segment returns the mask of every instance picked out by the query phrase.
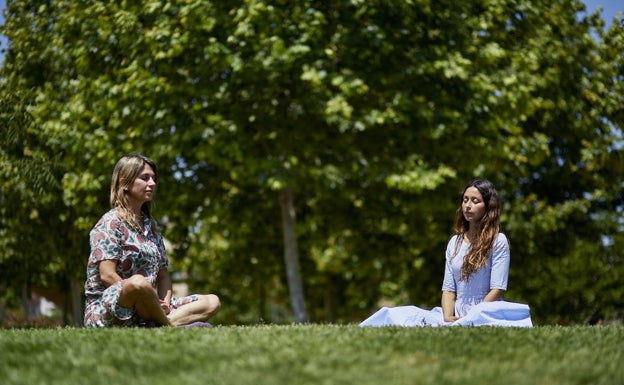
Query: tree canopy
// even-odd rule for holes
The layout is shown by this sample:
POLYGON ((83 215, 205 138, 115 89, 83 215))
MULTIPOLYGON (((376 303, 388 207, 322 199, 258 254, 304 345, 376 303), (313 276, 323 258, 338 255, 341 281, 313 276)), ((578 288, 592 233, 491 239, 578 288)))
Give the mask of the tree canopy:
POLYGON ((40 284, 79 288, 88 254, 88 232, 106 208, 113 163, 126 152, 141 152, 155 160, 163 174, 156 209, 175 270, 186 273, 193 290, 212 291, 223 298, 222 322, 359 321, 382 304, 412 304, 431 307, 439 303, 444 256, 462 186, 476 176, 493 180, 504 200, 502 228, 511 241, 512 262, 508 300, 530 303, 536 322, 581 322, 598 308, 613 316, 621 316, 622 236, 622 98, 624 28, 618 19, 607 31, 598 15, 587 15, 579 0, 489 1, 276 1, 244 0, 223 2, 202 0, 80 2, 60 1, 8 1, 4 33, 10 40, 1 72, 3 166, 0 269, 6 287, 40 284))

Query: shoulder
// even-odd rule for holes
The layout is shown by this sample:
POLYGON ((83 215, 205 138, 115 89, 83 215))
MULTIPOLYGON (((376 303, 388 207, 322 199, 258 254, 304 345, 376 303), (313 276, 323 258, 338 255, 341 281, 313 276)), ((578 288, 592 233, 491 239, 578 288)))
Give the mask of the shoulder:
POLYGON ((447 243, 447 249, 450 249, 456 247, 456 246, 461 239, 461 235, 459 234, 453 234, 449 239, 447 243))
POLYGON ((453 234, 449 239, 448 243, 449 245, 454 244, 462 239, 462 234, 453 234))
POLYGON ((500 232, 499 232, 495 241, 496 244, 503 245, 508 245, 509 243, 507 236, 504 233, 500 232))
POLYGON ((119 214, 116 209, 112 209, 107 212, 100 218, 92 230, 97 231, 113 231, 117 230, 124 225, 124 221, 119 214))
POLYGON ((118 225, 125 223, 121 215, 117 210, 118 209, 112 209, 105 213, 102 217, 102 219, 108 222, 113 223, 114 223, 118 225))
POLYGON ((460 248, 462 244, 462 235, 460 234, 454 234, 449 238, 446 249, 446 258, 449 259, 456 255, 460 248))
POLYGON ((507 236, 503 233, 498 233, 498 234, 494 242, 492 250, 495 253, 499 253, 501 252, 508 253, 510 248, 509 246, 509 242, 507 236))

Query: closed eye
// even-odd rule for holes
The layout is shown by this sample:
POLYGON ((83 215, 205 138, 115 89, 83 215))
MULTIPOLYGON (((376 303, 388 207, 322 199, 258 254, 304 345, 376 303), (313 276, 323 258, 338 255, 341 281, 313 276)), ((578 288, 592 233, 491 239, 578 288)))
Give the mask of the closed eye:
POLYGON ((157 177, 154 175, 148 174, 144 174, 139 177, 139 178, 148 183, 151 178, 156 184, 157 182, 157 177))

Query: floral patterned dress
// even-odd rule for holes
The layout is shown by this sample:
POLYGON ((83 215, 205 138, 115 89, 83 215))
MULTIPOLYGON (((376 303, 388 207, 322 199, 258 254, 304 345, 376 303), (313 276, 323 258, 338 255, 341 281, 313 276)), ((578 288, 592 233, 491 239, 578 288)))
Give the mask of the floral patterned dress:
MULTIPOLYGON (((90 233, 90 242, 91 250, 86 271, 85 293, 86 297, 84 324, 91 327, 122 326, 136 326, 141 321, 133 308, 126 308, 118 305, 123 281, 136 274, 143 275, 155 287, 158 274, 160 269, 168 268, 169 263, 161 233, 151 231, 152 224, 150 219, 145 219, 144 226, 145 231, 142 233, 124 221, 114 208, 101 217, 90 233), (99 263, 106 260, 112 260, 117 261, 116 272, 123 280, 107 287, 100 278, 99 263)), ((194 295, 178 299, 172 299, 171 307, 175 308, 196 299, 194 295)))

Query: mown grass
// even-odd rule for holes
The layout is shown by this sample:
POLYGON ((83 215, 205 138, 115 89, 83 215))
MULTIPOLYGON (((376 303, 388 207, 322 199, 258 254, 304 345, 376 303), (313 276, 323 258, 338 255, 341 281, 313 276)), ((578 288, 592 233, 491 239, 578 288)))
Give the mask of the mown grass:
POLYGON ((624 365, 623 360, 624 327, 538 327, 530 329, 475 327, 416 328, 361 328, 355 325, 337 326, 330 325, 278 326, 267 325, 248 327, 217 327, 210 329, 49 329, 0 330, 0 383, 5 385, 82 384, 156 384, 179 385, 210 384, 437 384, 624 384, 624 365))

